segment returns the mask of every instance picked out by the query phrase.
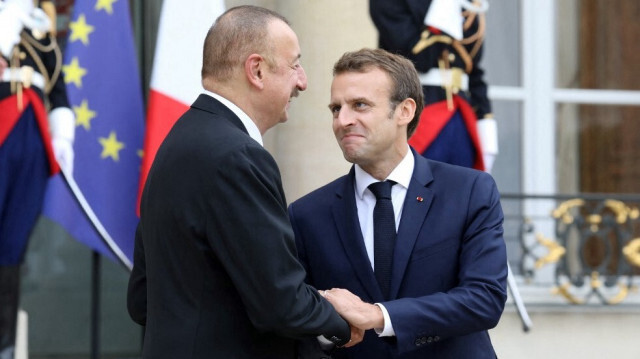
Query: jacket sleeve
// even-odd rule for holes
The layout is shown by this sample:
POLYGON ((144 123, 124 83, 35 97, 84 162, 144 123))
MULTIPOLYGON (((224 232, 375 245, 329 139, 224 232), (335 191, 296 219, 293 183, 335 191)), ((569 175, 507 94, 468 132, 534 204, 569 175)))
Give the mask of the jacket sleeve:
POLYGON ((130 317, 137 323, 141 325, 146 325, 147 309, 147 292, 146 267, 144 249, 142 238, 142 226, 139 224, 136 230, 134 249, 134 265, 129 280, 127 294, 127 307, 130 317))
POLYGON ((473 185, 465 220, 466 225, 458 255, 457 285, 450 290, 415 298, 403 298, 383 303, 389 313, 397 339, 397 349, 400 353, 417 349, 416 340, 422 338, 432 338, 427 343, 465 335, 495 327, 500 319, 507 296, 506 291, 507 266, 506 249, 503 237, 503 215, 495 182, 488 174, 478 171, 478 175, 473 185))
POLYGON ((306 273, 297 259, 294 239, 286 208, 286 203, 277 166, 274 160, 262 147, 247 145, 242 149, 234 151, 223 159, 223 164, 211 167, 217 172, 208 176, 217 179, 205 187, 226 199, 227 205, 212 204, 209 210, 213 213, 207 226, 207 237, 216 239, 209 242, 239 293, 251 321, 258 330, 273 331, 294 338, 301 338, 323 334, 337 345, 344 345, 350 338, 350 328, 327 301, 322 298, 314 288, 304 283, 306 273))

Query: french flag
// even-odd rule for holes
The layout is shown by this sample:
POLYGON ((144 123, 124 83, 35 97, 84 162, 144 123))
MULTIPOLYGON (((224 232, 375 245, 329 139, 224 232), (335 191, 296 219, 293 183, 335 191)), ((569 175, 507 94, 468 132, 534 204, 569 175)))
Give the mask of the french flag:
POLYGON ((191 0, 187 2, 179 0, 165 0, 162 7, 153 64, 148 101, 145 138, 139 189, 139 198, 156 153, 160 145, 178 118, 188 109, 190 105, 202 91, 201 79, 202 53, 205 36, 217 17, 224 12, 224 0, 191 0))

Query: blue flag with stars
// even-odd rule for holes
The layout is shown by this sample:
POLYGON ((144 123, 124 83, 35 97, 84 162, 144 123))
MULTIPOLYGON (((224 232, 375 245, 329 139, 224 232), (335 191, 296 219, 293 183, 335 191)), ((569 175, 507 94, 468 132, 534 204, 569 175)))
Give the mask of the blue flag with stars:
POLYGON ((136 58, 128 1, 124 0, 76 0, 69 28, 69 35, 64 54, 62 73, 66 86, 70 104, 76 116, 73 179, 97 219, 111 239, 106 241, 89 218, 71 188, 60 175, 53 177, 49 183, 43 209, 43 214, 63 226, 71 236, 104 255, 119 260, 130 268, 132 259, 135 231, 137 224, 136 205, 144 128, 144 115, 142 93, 136 58))

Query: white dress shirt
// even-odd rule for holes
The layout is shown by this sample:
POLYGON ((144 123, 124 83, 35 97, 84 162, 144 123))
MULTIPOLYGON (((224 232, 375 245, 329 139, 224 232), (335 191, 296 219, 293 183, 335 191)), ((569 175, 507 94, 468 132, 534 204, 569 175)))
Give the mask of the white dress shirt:
POLYGON ((214 98, 219 101, 237 115, 241 121, 246 129, 251 138, 258 142, 262 146, 264 146, 261 134, 257 126, 246 113, 233 103, 227 99, 215 93, 211 92, 207 90, 204 90, 204 94, 208 95, 214 98))
MULTIPOLYGON (((370 184, 378 181, 356 164, 355 167, 355 197, 360 225, 364 240, 365 246, 372 268, 374 268, 374 250, 373 245, 374 241, 373 228, 373 212, 376 201, 375 195, 367 188, 370 184)), ((414 156, 409 148, 407 153, 400 163, 393 170, 386 179, 396 182, 392 189, 391 195, 395 218, 396 232, 400 222, 404 202, 409 185, 412 177, 414 166, 414 156)), ((381 309, 384 317, 384 328, 375 329, 380 336, 395 336, 389 315, 386 309, 382 304, 376 303, 381 309)))

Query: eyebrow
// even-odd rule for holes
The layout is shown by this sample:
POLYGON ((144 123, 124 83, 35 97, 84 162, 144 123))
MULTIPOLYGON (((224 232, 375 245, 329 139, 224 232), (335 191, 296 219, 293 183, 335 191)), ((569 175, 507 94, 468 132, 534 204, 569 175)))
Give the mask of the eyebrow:
MULTIPOLYGON (((348 104, 356 103, 357 102, 361 102, 369 104, 372 102, 365 97, 355 97, 357 98, 347 99, 345 102, 348 104)), ((330 110, 333 106, 339 106, 339 104, 335 102, 330 102, 328 106, 330 110)))

